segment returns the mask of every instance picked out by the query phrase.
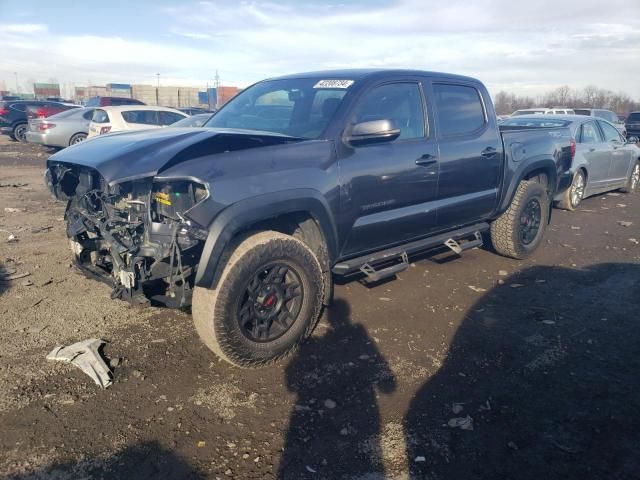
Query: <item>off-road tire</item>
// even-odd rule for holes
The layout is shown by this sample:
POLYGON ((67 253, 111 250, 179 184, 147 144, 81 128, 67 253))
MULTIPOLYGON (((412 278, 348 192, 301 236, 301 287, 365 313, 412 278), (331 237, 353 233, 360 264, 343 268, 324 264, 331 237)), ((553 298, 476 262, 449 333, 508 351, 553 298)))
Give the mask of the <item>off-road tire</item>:
POLYGON ((25 123, 20 123, 14 127, 12 134, 12 137, 18 141, 24 143, 27 141, 26 138, 26 133, 28 130, 28 125, 25 123))
POLYGON ((530 181, 522 181, 519 185, 508 209, 491 224, 490 233, 492 244, 497 253, 510 258, 521 259, 526 258, 541 244, 549 217, 549 196, 544 186, 539 183, 530 181), (540 223, 535 239, 528 244, 524 244, 520 237, 521 224, 520 219, 525 208, 534 198, 538 201, 541 213, 540 223))
POLYGON ((319 261, 310 249, 302 242, 290 236, 273 231, 264 231, 239 238, 228 247, 220 262, 222 270, 216 289, 195 287, 192 302, 192 314, 197 332, 206 345, 217 355, 224 360, 238 367, 253 368, 264 366, 287 356, 294 352, 302 341, 311 334, 321 312, 323 293, 323 277, 319 261), (268 342, 254 342, 242 333, 237 315, 238 304, 246 289, 247 282, 265 264, 278 261, 285 261, 292 264, 301 281, 304 292, 299 314, 293 324, 280 337, 268 342))
POLYGON ((640 182, 637 178, 634 181, 634 175, 640 174, 640 159, 634 165, 625 187, 621 188, 620 191, 624 193, 632 193, 638 189, 640 182))
POLYGON ((586 176, 583 170, 581 169, 575 172, 571 185, 566 190, 563 195, 561 200, 557 202, 557 206, 562 209, 570 211, 574 211, 578 207, 582 201, 584 197, 584 190, 586 187, 586 176), (578 179, 579 174, 581 176, 583 183, 583 192, 577 202, 573 201, 572 198, 573 189, 577 187, 578 179))

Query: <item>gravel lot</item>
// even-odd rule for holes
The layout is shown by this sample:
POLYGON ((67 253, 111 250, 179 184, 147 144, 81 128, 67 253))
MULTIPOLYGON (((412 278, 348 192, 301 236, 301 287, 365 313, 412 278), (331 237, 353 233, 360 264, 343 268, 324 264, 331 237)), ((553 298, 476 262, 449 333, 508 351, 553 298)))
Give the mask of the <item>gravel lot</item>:
POLYGON ((137 309, 110 298, 110 287, 85 278, 70 267, 70 254, 64 231, 64 205, 52 201, 41 180, 48 149, 12 142, 0 138, 0 268, 30 275, 0 285, 0 478, 146 478, 333 479, 421 478, 438 479, 640 478, 640 195, 610 194, 589 198, 576 213, 555 210, 544 246, 529 260, 521 262, 499 257, 487 250, 473 250, 460 257, 442 251, 418 259, 395 280, 370 288, 356 281, 337 285, 335 306, 327 310, 313 336, 294 358, 263 370, 239 370, 217 360, 198 339, 188 313, 160 308, 137 309), (113 385, 102 391, 74 366, 45 361, 52 348, 93 337, 109 341, 103 353, 116 364, 113 385))

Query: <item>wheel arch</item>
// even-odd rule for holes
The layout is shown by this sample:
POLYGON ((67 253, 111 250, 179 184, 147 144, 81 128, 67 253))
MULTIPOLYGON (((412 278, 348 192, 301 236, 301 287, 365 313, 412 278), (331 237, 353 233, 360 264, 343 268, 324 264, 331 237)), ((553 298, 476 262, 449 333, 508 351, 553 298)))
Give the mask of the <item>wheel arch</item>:
POLYGON ((506 192, 499 206, 498 215, 507 210, 513 199, 521 181, 526 180, 535 180, 539 182, 544 181, 551 198, 555 193, 558 178, 557 165, 555 160, 550 157, 541 158, 527 162, 521 165, 511 178, 510 182, 506 187, 506 192))
POLYGON ((275 230, 301 239, 318 255, 323 271, 330 272, 330 266, 337 254, 337 233, 328 204, 320 192, 309 189, 294 190, 258 196, 238 202, 224 209, 215 219, 209 227, 209 233, 203 249, 195 279, 196 286, 207 288, 216 288, 219 278, 220 269, 219 261, 225 249, 236 236, 252 230, 275 230))
POLYGON ((69 138, 68 143, 67 141, 68 146, 71 146, 71 141, 75 136, 80 135, 85 135, 85 137, 88 137, 88 132, 78 131, 80 132, 76 132, 70 135, 69 138))

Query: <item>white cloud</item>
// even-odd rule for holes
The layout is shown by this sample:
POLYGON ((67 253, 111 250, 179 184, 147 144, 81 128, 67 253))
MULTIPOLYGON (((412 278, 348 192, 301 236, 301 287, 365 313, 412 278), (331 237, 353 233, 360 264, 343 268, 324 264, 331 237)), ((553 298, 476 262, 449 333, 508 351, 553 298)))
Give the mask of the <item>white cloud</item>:
POLYGON ((48 32, 43 24, 0 25, 0 47, 4 58, 0 78, 12 71, 24 71, 35 77, 57 77, 83 83, 89 78, 95 83, 111 81, 138 83, 154 83, 156 72, 161 72, 161 82, 191 82, 202 87, 219 69, 223 83, 243 86, 265 77, 294 72, 332 68, 365 67, 402 67, 454 72, 479 77, 494 91, 502 88, 533 95, 565 83, 578 88, 591 84, 640 96, 637 63, 640 53, 640 3, 621 0, 608 0, 607 7, 582 0, 521 2, 505 0, 450 1, 396 0, 380 5, 329 4, 315 5, 309 3, 283 4, 259 0, 237 2, 218 0, 156 8, 157 18, 167 20, 165 34, 154 41, 135 40, 120 32, 118 36, 62 35, 48 32))
POLYGON ((13 34, 24 34, 29 35, 46 32, 47 30, 47 26, 43 24, 36 24, 24 23, 22 24, 0 24, 0 35, 13 34))

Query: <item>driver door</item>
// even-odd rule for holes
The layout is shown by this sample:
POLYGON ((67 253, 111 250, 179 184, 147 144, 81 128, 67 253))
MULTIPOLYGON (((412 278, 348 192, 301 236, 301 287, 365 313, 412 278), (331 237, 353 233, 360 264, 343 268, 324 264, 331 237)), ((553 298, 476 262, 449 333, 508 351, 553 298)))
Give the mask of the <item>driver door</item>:
POLYGON ((379 249, 425 235, 436 227, 436 209, 432 202, 436 199, 438 172, 438 145, 428 129, 429 120, 426 111, 426 105, 419 80, 407 80, 373 86, 364 92, 355 106, 349 124, 384 119, 392 120, 400 132, 400 136, 392 141, 353 147, 345 147, 339 159, 340 174, 342 178, 340 196, 341 213, 345 223, 345 231, 351 231, 342 248, 342 255, 347 256, 379 249))

